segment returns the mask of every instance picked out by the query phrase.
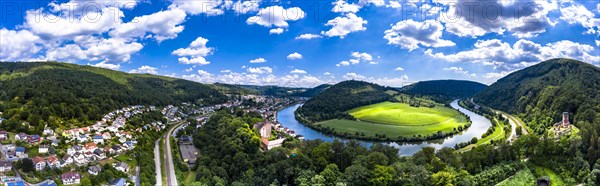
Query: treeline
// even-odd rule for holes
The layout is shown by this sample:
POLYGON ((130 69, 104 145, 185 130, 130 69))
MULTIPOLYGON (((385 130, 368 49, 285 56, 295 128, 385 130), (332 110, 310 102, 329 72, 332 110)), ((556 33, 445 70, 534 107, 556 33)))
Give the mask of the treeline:
POLYGON ((412 84, 401 88, 400 91, 407 94, 419 96, 423 97, 427 97, 437 102, 444 103, 449 103, 456 99, 462 99, 470 97, 482 90, 487 86, 483 84, 477 82, 460 80, 434 80, 430 81, 423 81, 412 84))
POLYGON ((308 125, 308 127, 326 134, 348 139, 353 139, 370 141, 379 142, 420 142, 438 139, 442 139, 459 133, 467 129, 471 126, 471 121, 468 121, 468 123, 454 128, 453 131, 447 132, 438 131, 437 133, 426 135, 415 135, 408 137, 404 136, 390 137, 385 134, 376 134, 373 136, 368 136, 363 132, 357 132, 353 133, 347 132, 337 132, 334 128, 328 127, 323 127, 320 125, 308 125))
POLYGON ((310 124, 321 121, 343 118, 344 119, 354 119, 345 111, 358 107, 371 104, 379 103, 385 101, 394 101, 393 97, 385 92, 388 88, 383 87, 375 84, 361 81, 350 80, 348 81, 341 82, 326 89, 320 94, 308 101, 296 111, 299 120, 305 124, 310 124))
POLYGON ((228 98, 211 87, 196 82, 146 74, 131 74, 88 66, 82 66, 71 64, 50 62, 34 63, 19 63, 2 62, 0 66, 0 107, 1 117, 9 120, 3 122, 0 128, 17 132, 40 132, 46 123, 53 128, 81 126, 88 125, 96 121, 109 112, 130 105, 153 105, 160 106, 185 102, 204 104, 209 104, 225 102, 228 98), (26 125, 21 125, 22 121, 26 121, 26 125))
POLYGON ((438 150, 428 147, 424 148, 412 156, 404 157, 398 155, 398 149, 387 145, 376 143, 368 149, 355 141, 342 142, 337 140, 331 143, 318 140, 299 141, 289 140, 281 147, 265 152, 259 150, 258 132, 252 130, 244 118, 233 116, 224 111, 219 112, 200 128, 194 136, 195 143, 200 149, 202 154, 199 158, 194 185, 335 185, 493 185, 509 177, 526 166, 543 166, 559 173, 565 182, 572 185, 579 183, 598 184, 590 178, 593 172, 600 172, 600 163, 596 166, 599 170, 590 171, 590 167, 577 149, 581 146, 581 138, 565 138, 559 141, 543 140, 535 134, 522 136, 513 143, 499 142, 497 146, 483 145, 463 153, 458 153, 449 147, 438 150), (527 163, 523 163, 522 159, 529 159, 527 163))

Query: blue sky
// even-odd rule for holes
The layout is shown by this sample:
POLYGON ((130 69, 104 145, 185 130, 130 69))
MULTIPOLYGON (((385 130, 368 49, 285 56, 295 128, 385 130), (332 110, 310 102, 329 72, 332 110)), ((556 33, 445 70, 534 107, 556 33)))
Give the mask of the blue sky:
POLYGON ((402 86, 417 81, 437 79, 465 79, 489 84, 512 72, 551 58, 562 57, 574 58, 596 65, 600 65, 600 4, 596 1, 565 1, 543 0, 530 1, 424 0, 292 1, 184 0, 162 1, 72 1, 3 1, 0 31, 0 61, 44 61, 53 60, 101 67, 133 73, 149 73, 176 77, 207 83, 219 82, 239 84, 275 85, 308 87, 350 79, 364 80, 390 86, 402 86))

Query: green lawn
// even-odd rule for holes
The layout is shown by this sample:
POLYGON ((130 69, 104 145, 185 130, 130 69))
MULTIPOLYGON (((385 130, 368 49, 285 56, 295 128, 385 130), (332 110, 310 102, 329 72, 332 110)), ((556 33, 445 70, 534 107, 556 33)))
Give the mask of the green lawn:
POLYGON ((498 125, 494 128, 494 132, 484 138, 480 138, 475 144, 471 144, 467 146, 460 149, 459 152, 464 152, 470 150, 475 147, 482 145, 491 143, 492 140, 496 140, 500 139, 504 140, 506 135, 504 129, 504 123, 502 122, 498 122, 498 125))
POLYGON ((536 185, 537 178, 536 180, 536 178, 529 169, 526 168, 517 172, 516 174, 503 181, 496 185, 499 186, 531 186, 536 185))
POLYGON ((536 166, 535 169, 535 173, 541 177, 542 176, 548 176, 552 185, 565 185, 565 184, 560 176, 553 171, 551 169, 539 166, 536 166))
POLYGON ((455 110, 450 108, 438 106, 433 108, 423 107, 413 107, 404 103, 382 102, 383 103, 374 104, 365 106, 350 110, 349 113, 356 118, 362 121, 365 121, 373 123, 393 125, 406 126, 427 126, 431 125, 436 126, 447 126, 451 125, 453 127, 458 126, 455 124, 466 124, 466 118, 461 115, 455 110))
POLYGON ((349 113, 361 121, 340 120, 336 119, 316 123, 316 125, 333 128, 338 132, 347 132, 353 134, 357 132, 361 133, 365 133, 365 136, 373 136, 376 134, 384 134, 388 137, 396 137, 400 136, 407 137, 411 137, 415 135, 421 135, 423 136, 437 133, 439 131, 446 132, 450 132, 459 126, 467 124, 467 119, 457 111, 453 109, 439 106, 433 108, 421 107, 412 107, 407 104, 401 103, 384 102, 376 104, 365 106, 350 110, 349 113))

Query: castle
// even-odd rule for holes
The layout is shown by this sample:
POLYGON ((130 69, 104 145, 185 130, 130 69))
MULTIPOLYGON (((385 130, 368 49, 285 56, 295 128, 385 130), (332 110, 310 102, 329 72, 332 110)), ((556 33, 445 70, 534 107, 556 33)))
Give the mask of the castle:
POLYGON ((562 121, 558 122, 553 125, 553 131, 557 139, 559 139, 564 135, 569 135, 571 132, 572 128, 570 124, 569 117, 569 113, 567 112, 563 112, 562 115, 562 121))

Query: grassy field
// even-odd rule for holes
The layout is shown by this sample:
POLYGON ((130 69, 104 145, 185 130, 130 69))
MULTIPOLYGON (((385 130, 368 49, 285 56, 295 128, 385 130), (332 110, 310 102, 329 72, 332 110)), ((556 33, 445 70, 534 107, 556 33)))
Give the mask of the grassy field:
POLYGON ((349 113, 356 118, 362 121, 381 124, 404 126, 431 126, 440 127, 440 129, 448 127, 456 127, 456 124, 466 124, 466 118, 461 116, 456 110, 449 108, 437 106, 433 108, 423 107, 413 107, 403 103, 384 102, 382 103, 374 104, 365 106, 350 110, 349 113))
POLYGON ((517 172, 516 174, 503 181, 496 185, 499 186, 525 186, 536 185, 537 178, 536 180, 536 178, 530 170, 526 168, 517 172))
POLYGON ((476 144, 471 144, 467 146, 460 149, 459 148, 459 152, 464 152, 470 150, 475 147, 482 145, 491 143, 492 140, 505 139, 506 135, 504 129, 504 125, 506 125, 502 122, 498 122, 498 125, 495 126, 494 131, 493 133, 489 135, 484 138, 479 139, 476 144))
POLYGON ((395 137, 399 136, 410 137, 417 135, 428 135, 437 133, 439 131, 446 132, 450 132, 459 126, 467 124, 467 119, 457 111, 453 109, 439 106, 433 108, 421 107, 412 107, 407 104, 386 102, 360 107, 348 112, 360 121, 340 120, 332 120, 316 123, 316 125, 333 128, 339 132, 348 132, 353 134, 357 132, 366 134, 364 136, 373 136, 376 134, 384 134, 388 137, 395 137))
POLYGON ((535 173, 540 176, 548 176, 552 185, 565 185, 565 184, 560 176, 553 171, 551 169, 539 166, 536 166, 535 169, 535 173))

